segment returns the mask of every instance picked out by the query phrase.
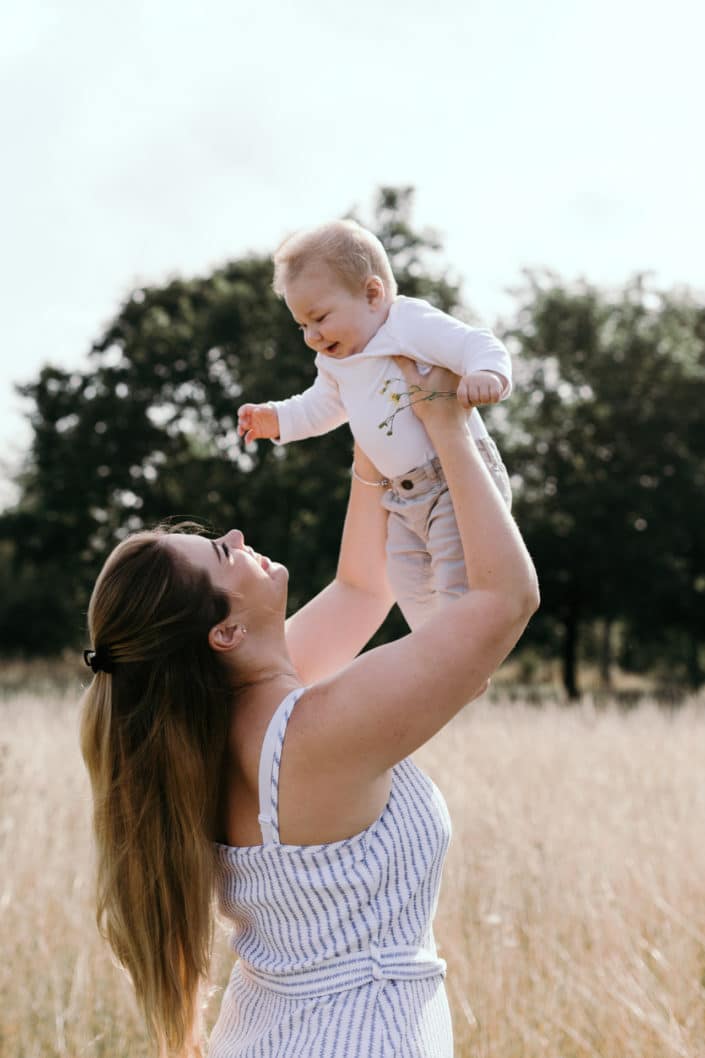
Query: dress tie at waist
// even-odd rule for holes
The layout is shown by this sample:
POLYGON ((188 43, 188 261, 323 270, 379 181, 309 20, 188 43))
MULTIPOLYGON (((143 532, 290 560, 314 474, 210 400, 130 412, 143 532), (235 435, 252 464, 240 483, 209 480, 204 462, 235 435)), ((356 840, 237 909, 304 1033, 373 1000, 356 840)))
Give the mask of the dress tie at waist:
POLYGON ((278 973, 257 968, 243 959, 239 963, 241 971, 261 985, 278 994, 300 998, 309 998, 328 995, 355 988, 372 981, 402 979, 420 979, 440 975, 445 976, 447 964, 430 949, 407 945, 388 945, 380 947, 373 943, 364 951, 347 953, 306 968, 296 970, 288 969, 278 973))

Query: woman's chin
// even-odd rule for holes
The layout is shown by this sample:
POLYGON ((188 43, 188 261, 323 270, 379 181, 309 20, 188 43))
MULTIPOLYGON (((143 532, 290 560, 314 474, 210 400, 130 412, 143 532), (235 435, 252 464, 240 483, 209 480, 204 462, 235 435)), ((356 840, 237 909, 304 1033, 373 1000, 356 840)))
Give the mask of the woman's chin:
POLYGON ((271 578, 283 578, 288 581, 289 575, 288 569, 281 563, 267 559, 263 560, 263 569, 271 578))

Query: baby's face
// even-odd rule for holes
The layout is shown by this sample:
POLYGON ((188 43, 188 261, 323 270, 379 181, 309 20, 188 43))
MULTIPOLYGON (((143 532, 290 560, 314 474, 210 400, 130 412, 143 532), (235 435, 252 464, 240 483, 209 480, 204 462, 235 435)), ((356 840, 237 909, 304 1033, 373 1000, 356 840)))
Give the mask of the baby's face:
POLYGON ((361 351, 376 332, 386 316, 383 287, 377 294, 369 285, 358 293, 350 291, 332 270, 323 264, 315 264, 307 267, 293 280, 286 284, 285 298, 287 306, 301 329, 306 343, 315 352, 338 359, 345 358, 361 351))

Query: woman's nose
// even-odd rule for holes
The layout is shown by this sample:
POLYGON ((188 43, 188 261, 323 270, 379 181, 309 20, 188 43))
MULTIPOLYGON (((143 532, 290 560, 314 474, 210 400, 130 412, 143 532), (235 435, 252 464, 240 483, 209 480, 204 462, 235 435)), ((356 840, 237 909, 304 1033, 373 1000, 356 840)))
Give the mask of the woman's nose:
POLYGON ((244 547, 244 534, 238 529, 232 529, 221 539, 228 544, 227 545, 236 549, 244 547))

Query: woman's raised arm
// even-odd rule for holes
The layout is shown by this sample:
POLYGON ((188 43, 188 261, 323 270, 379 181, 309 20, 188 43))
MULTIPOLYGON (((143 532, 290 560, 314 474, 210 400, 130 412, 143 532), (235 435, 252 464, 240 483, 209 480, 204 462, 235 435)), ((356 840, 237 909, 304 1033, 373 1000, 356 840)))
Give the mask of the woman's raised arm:
MULTIPOLYGON (((385 547, 387 515, 381 504, 382 488, 364 484, 353 476, 335 580, 286 621, 286 637, 290 656, 303 683, 309 684, 337 672, 355 658, 383 622, 394 601, 387 579, 385 547)), ((381 475, 356 445, 354 452, 354 466, 360 477, 367 481, 377 480, 381 475)))
MULTIPOLYGON (((462 542, 470 590, 411 634, 362 655, 341 672, 309 689, 297 709, 295 721, 315 767, 317 757, 343 781, 370 782, 427 741, 469 701, 483 691, 491 675, 514 646, 539 602, 535 570, 518 530, 498 492, 468 430, 465 414, 456 399, 421 402, 415 407, 436 448, 446 476, 462 542)), ((457 378, 438 368, 422 378, 407 361, 403 368, 407 381, 428 389, 449 390, 457 385, 457 378)))

